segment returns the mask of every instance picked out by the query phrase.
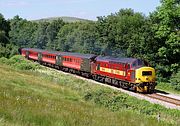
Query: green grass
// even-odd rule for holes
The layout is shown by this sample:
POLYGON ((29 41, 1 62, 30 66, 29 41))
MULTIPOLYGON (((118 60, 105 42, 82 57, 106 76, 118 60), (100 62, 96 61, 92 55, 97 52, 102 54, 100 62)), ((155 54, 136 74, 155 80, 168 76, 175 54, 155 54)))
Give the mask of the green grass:
POLYGON ((55 126, 57 125, 62 126, 69 126, 73 125, 78 126, 82 126, 86 125, 91 126, 110 126, 108 125, 117 126, 133 126, 140 126, 175 125, 180 125, 180 111, 167 109, 159 105, 155 105, 143 100, 139 100, 117 91, 82 80, 73 77, 68 75, 61 74, 55 71, 44 68, 38 69, 35 71, 29 71, 19 70, 1 63, 0 66, 0 125, 17 126, 22 125, 22 126, 26 125, 37 126, 35 125, 48 126, 50 125, 55 126), (159 123, 156 118, 158 112, 161 114, 161 120, 159 123))
POLYGON ((170 83, 162 82, 158 82, 157 87, 156 85, 156 89, 161 90, 167 92, 176 94, 180 94, 180 91, 175 90, 175 89, 170 83))

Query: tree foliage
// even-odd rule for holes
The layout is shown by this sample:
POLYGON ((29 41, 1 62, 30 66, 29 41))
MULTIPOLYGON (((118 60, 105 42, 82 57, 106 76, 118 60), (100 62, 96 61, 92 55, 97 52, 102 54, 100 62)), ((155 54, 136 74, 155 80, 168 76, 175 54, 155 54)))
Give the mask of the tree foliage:
POLYGON ((180 1, 176 0, 161 0, 162 5, 159 7, 157 9, 152 16, 153 27, 155 34, 154 38, 155 36, 156 41, 158 41, 158 50, 154 50, 158 52, 157 53, 158 62, 157 62, 159 66, 164 66, 162 70, 161 69, 161 74, 165 77, 171 75, 173 71, 174 72, 177 72, 177 68, 179 68, 180 66, 180 56, 179 58, 180 52, 180 1))
POLYGON ((19 47, 29 47, 53 50, 64 51, 76 52, 83 53, 92 53, 100 55, 107 55, 131 57, 141 58, 149 62, 152 66, 156 68, 158 76, 163 77, 169 79, 173 73, 175 76, 180 66, 180 21, 180 2, 177 0, 161 0, 161 5, 152 13, 147 17, 141 13, 135 12, 131 9, 120 9, 117 13, 111 14, 107 16, 101 16, 97 18, 97 21, 88 21, 68 23, 63 21, 60 19, 49 22, 44 21, 38 22, 28 21, 17 16, 12 19, 8 21, 4 19, 3 15, 0 15, 0 56, 9 56, 15 53, 7 53, 12 51, 19 47), (15 46, 16 44, 15 48, 10 48, 15 46))

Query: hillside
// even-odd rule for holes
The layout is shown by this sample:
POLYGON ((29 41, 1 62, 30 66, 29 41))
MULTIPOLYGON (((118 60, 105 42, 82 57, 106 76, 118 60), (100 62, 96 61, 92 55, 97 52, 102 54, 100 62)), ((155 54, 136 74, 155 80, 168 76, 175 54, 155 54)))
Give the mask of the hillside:
POLYGON ((60 17, 56 17, 44 18, 37 20, 32 20, 37 22, 41 22, 45 21, 50 22, 54 20, 62 19, 64 22, 78 22, 82 21, 80 22, 92 21, 90 20, 84 19, 75 17, 71 17, 64 16, 60 17))
POLYGON ((111 125, 116 126, 131 126, 131 125, 135 126, 144 125, 148 126, 171 125, 178 125, 180 121, 178 117, 180 116, 180 112, 177 110, 170 110, 158 105, 151 104, 147 101, 139 100, 117 91, 108 88, 93 84, 93 83, 78 79, 68 75, 60 73, 54 70, 39 66, 39 65, 26 60, 19 56, 14 56, 10 60, 3 58, 0 59, 0 121, 0 125, 17 126, 22 125, 22 126, 26 125, 37 126, 35 125, 48 126, 54 126, 58 125, 63 126, 82 126, 86 125, 91 126, 107 126, 111 125), (156 118, 156 114, 160 112, 161 114, 161 120, 159 123, 156 118))

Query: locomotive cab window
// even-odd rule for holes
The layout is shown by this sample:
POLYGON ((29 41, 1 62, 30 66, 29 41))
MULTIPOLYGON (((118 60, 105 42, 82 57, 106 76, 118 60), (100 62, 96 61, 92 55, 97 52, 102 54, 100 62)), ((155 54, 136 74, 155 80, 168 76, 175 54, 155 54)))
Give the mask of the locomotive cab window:
POLYGON ((151 76, 152 75, 152 71, 143 71, 142 74, 142 76, 151 76))
POLYGON ((133 61, 132 67, 136 67, 137 65, 136 60, 134 63, 133 61))
POLYGON ((144 64, 142 60, 138 59, 138 66, 143 66, 144 64))

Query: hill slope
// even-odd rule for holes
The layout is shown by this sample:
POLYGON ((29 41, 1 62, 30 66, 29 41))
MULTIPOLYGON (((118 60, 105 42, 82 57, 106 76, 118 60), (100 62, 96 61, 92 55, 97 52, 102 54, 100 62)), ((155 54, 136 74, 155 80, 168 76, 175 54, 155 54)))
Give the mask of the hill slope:
MULTIPOLYGON (((68 126, 72 125, 79 126, 89 125, 96 126, 103 126, 107 125, 120 126, 120 125, 127 126, 131 126, 132 124, 135 126, 144 125, 148 126, 167 125, 171 124, 178 125, 180 120, 178 118, 180 114, 179 110, 169 110, 165 108, 158 105, 153 105, 148 102, 137 99, 124 94, 117 91, 88 82, 73 77, 68 75, 62 74, 53 70, 42 68, 36 69, 36 71, 24 71, 19 69, 30 68, 24 61, 21 65, 23 58, 11 58, 8 62, 8 64, 12 64, 11 67, 0 63, 0 120, 0 124, 5 125, 24 125, 38 125, 47 126, 51 125, 54 126, 59 125, 68 126), (161 112, 162 116, 162 121, 158 122, 153 116, 157 112, 161 112), (14 66, 15 59, 21 67, 14 66)), ((0 62, 7 62, 5 59, 1 60, 0 58, 0 62)))
POLYGON ((90 20, 84 19, 75 17, 71 17, 63 16, 61 17, 55 17, 45 18, 37 20, 33 20, 33 21, 40 22, 46 21, 49 22, 53 22, 51 21, 61 19, 65 22, 81 22, 79 21, 83 22, 92 21, 90 20))

